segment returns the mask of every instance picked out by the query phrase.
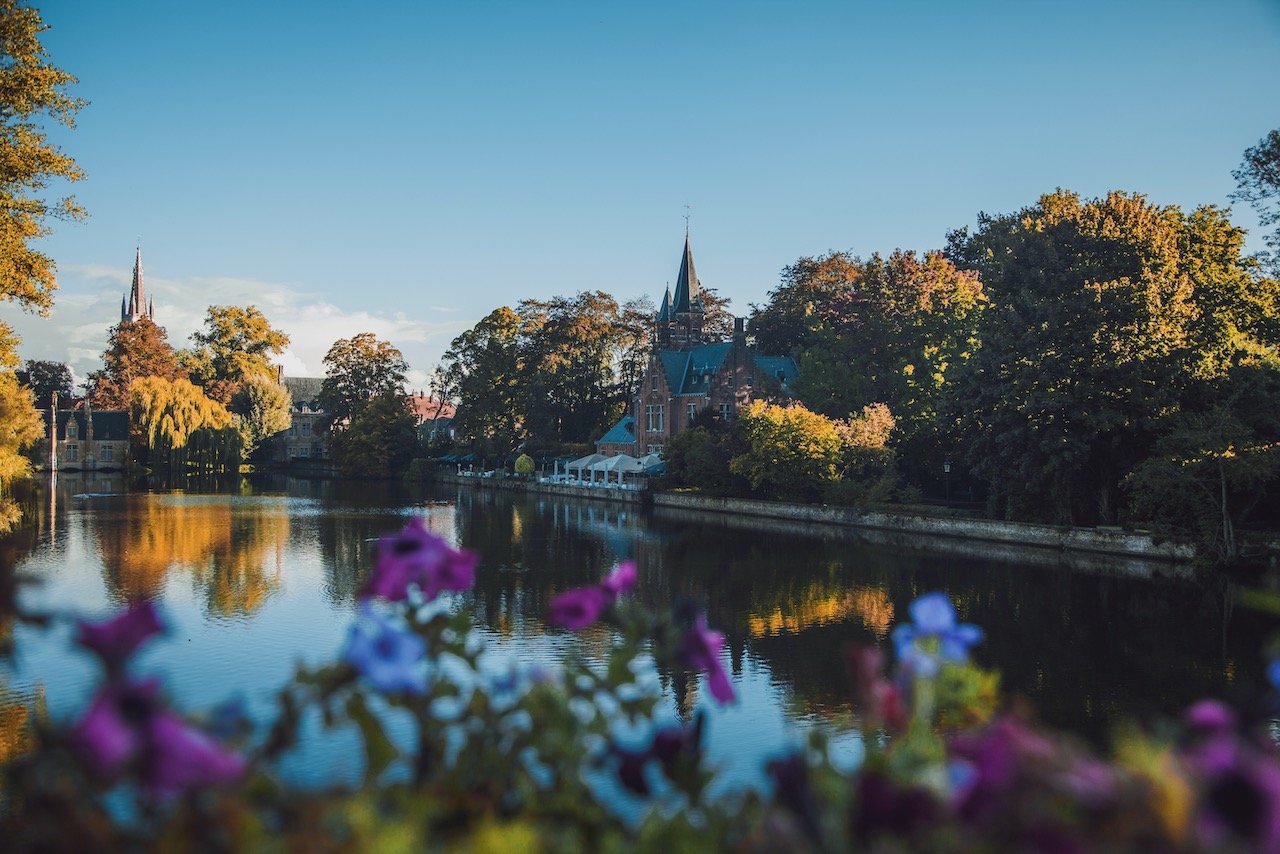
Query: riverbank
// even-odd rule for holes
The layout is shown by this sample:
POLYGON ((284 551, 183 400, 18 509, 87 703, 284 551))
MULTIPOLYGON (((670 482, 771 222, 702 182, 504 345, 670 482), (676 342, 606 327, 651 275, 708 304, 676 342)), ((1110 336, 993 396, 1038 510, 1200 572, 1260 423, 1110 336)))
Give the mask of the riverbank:
POLYGON ((766 500, 716 497, 684 492, 678 493, 553 484, 514 478, 483 478, 443 474, 443 482, 485 489, 497 489, 650 506, 657 515, 686 518, 695 513, 706 522, 757 529, 764 525, 780 525, 789 531, 801 526, 812 529, 855 529, 874 542, 912 549, 938 550, 970 556, 1003 557, 1041 563, 1066 563, 1081 568, 1118 570, 1137 575, 1191 573, 1195 552, 1190 545, 1168 541, 1158 542, 1149 534, 1113 528, 1088 529, 911 512, 864 511, 856 508, 824 505, 800 505, 766 500))

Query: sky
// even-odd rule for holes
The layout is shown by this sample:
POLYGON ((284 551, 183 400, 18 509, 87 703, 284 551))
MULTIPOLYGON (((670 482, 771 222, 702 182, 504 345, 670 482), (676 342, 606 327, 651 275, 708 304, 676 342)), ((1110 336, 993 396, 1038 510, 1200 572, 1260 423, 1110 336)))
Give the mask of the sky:
MULTIPOLYGON (((335 340, 369 330, 402 350, 419 389, 453 338, 498 306, 600 288, 622 301, 646 295, 656 300, 676 277, 687 220, 699 275, 741 314, 766 301, 783 268, 801 257, 846 249, 858 254, 942 248, 949 230, 975 223, 979 212, 1014 212, 1061 186, 1093 198, 1114 189, 1141 193, 1157 204, 1227 206, 1242 153, 1280 123, 1280 0, 1037 0, 780 2, 516 2, 436 0, 417 2, 213 2, 44 0, 45 44, 54 63, 80 78, 73 93, 89 101, 73 130, 52 127, 49 137, 89 175, 71 189, 91 215, 81 223, 58 223, 40 245, 56 262, 60 288, 45 319, 0 303, 0 315, 22 335, 21 357, 69 361, 79 380, 98 367, 140 244, 147 288, 172 343, 185 347, 210 305, 257 305, 292 341, 281 360, 288 375, 321 376, 323 355, 335 340)), ((1237 203, 1233 220, 1254 231, 1257 216, 1237 203)))

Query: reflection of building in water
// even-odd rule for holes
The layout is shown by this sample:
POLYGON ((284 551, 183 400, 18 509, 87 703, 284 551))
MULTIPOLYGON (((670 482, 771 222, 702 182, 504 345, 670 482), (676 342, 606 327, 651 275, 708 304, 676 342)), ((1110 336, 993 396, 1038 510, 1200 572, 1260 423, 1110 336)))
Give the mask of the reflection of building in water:
POLYGON ((230 499, 179 496, 173 501, 164 496, 131 496, 126 502, 120 524, 98 527, 107 589, 118 599, 155 598, 163 589, 172 570, 187 570, 205 594, 209 611, 221 615, 252 613, 279 586, 281 553, 290 531, 285 502, 261 501, 235 506, 230 499))
POLYGON ((798 597, 767 610, 750 613, 748 620, 748 631, 755 638, 786 633, 794 634, 813 627, 845 621, 855 616, 879 639, 887 637, 894 618, 894 608, 886 590, 876 587, 857 587, 828 593, 829 586, 820 582, 813 582, 798 597))

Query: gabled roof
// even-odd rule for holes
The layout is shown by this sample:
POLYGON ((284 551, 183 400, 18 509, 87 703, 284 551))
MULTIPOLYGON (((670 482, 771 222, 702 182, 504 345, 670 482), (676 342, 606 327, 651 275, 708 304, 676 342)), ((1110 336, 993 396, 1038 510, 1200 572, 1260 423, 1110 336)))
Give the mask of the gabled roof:
POLYGON ((659 355, 668 385, 673 395, 705 395, 710 386, 710 378, 718 373, 732 346, 732 342, 717 342, 696 347, 686 351, 660 350, 659 355))
POLYGON ((597 440, 597 444, 626 444, 635 442, 635 436, 634 431, 635 421, 634 417, 627 415, 621 419, 603 436, 597 440))
POLYGON ((281 382, 289 392, 295 405, 304 402, 314 402, 319 394, 323 379, 318 377, 291 377, 285 376, 281 382))
POLYGON ((790 385, 798 375, 798 367, 794 359, 788 356, 769 356, 755 355, 755 361, 760 370, 765 374, 775 379, 779 380, 784 390, 789 390, 790 385))
POLYGON ((672 311, 676 313, 688 312, 701 307, 700 288, 694 265, 690 242, 687 234, 673 302, 672 311))
MULTIPOLYGON (((129 413, 122 410, 92 410, 93 435, 94 441, 129 441, 129 413)), ((56 437, 60 441, 65 438, 68 421, 74 420, 77 426, 79 440, 86 439, 85 418, 85 409, 59 410, 57 416, 56 437)), ((48 437, 48 410, 41 410, 43 425, 43 436, 48 437)))
POLYGON ((454 404, 448 401, 443 401, 421 394, 415 394, 410 397, 410 407, 418 424, 426 421, 455 418, 456 408, 454 404))

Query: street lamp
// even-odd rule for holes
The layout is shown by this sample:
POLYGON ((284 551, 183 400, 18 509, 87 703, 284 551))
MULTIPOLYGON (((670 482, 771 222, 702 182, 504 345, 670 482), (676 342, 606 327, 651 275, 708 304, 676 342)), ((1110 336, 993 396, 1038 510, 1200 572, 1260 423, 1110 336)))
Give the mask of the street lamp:
POLYGON ((943 464, 944 476, 945 499, 947 504, 950 504, 949 487, 949 481, 952 465, 950 460, 945 460, 943 464))

